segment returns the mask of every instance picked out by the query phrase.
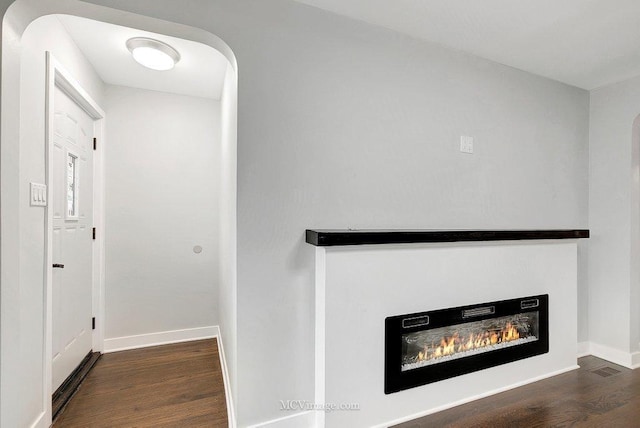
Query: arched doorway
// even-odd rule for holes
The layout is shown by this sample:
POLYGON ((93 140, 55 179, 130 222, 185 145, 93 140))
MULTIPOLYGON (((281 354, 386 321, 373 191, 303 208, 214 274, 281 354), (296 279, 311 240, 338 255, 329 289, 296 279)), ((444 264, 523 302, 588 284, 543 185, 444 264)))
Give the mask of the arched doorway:
MULTIPOLYGON (((25 150, 23 130, 24 99, 20 90, 22 45, 21 39, 29 24, 42 16, 52 14, 68 14, 169 35, 209 45, 223 54, 231 66, 226 78, 224 106, 222 110, 221 155, 225 161, 221 173, 221 223, 226 224, 225 235, 220 237, 221 269, 221 281, 224 285, 220 295, 225 314, 219 325, 230 340, 228 352, 234 356, 235 314, 235 155, 237 79, 237 65, 231 49, 216 36, 201 30, 79 2, 39 2, 28 0, 18 0, 9 9, 3 21, 2 113, 1 122, 2 142, 0 148, 2 183, 0 214, 2 239, 1 264, 2 286, 0 293, 2 320, 0 324, 2 389, 0 393, 0 424, 8 426, 49 426, 51 419, 51 384, 48 378, 51 362, 47 347, 50 328, 50 294, 47 277, 49 247, 43 225, 44 213, 36 213, 28 207, 28 195, 22 187, 25 180, 43 182, 46 174, 44 161, 45 144, 35 150, 25 150)), ((99 336, 98 347, 104 338, 99 336)))

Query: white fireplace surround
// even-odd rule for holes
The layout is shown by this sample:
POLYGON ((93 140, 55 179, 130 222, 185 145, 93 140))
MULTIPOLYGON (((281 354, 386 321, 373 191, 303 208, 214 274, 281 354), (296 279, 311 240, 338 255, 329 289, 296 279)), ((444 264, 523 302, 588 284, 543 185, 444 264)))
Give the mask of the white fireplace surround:
POLYGON ((359 410, 314 411, 304 417, 313 419, 316 427, 386 427, 577 368, 577 240, 547 240, 543 241, 517 241, 316 247, 316 298, 315 405, 359 405, 359 410), (549 293, 549 353, 388 395, 384 395, 384 317, 526 296, 549 293))

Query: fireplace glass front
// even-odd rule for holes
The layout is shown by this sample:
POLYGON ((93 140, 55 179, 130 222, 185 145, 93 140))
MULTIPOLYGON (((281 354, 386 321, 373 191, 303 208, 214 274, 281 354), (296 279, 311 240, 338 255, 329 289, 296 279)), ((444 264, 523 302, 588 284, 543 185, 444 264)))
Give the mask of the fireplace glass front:
POLYGON ((429 383, 548 352, 548 294, 488 303, 386 318, 385 392, 389 393, 429 383))

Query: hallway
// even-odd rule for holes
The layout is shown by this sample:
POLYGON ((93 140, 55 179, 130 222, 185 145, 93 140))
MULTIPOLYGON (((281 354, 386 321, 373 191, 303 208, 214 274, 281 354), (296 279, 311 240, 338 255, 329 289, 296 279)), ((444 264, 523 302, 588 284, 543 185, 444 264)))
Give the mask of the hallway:
POLYGON ((91 427, 174 427, 180 426, 199 427, 227 427, 227 415, 224 386, 218 351, 217 338, 113 353, 102 356, 70 402, 54 423, 54 428, 91 427))

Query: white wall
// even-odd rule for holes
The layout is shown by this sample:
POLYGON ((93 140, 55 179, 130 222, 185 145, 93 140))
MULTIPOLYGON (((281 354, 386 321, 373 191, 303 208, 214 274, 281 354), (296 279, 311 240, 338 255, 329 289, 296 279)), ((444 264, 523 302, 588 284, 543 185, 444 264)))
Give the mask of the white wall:
POLYGON ((640 307, 638 270, 640 266, 640 253, 637 248, 640 242, 638 202, 640 195, 640 142, 637 118, 640 113, 640 77, 591 91, 590 124, 590 198, 589 203, 591 238, 588 261, 589 275, 589 328, 591 341, 626 354, 631 359, 636 352, 636 362, 640 363, 639 345, 640 339, 640 307))
MULTIPOLYGON (((239 63, 238 160, 238 304, 237 395, 240 426, 280 417, 279 399, 312 399, 313 390, 313 249, 303 242, 305 227, 500 228, 574 228, 587 226, 588 93, 572 87, 285 0, 244 0, 131 2, 127 0, 93 0, 86 2, 39 0, 52 6, 88 9, 91 2, 201 28, 219 36, 233 49, 239 63), (459 135, 476 137, 476 153, 470 156, 458 153, 459 135)), ((15 173, 6 159, 13 147, 9 128, 3 131, 3 178, 15 173)), ((3 245, 2 282, 16 277, 5 264, 10 258, 3 245)), ((11 233, 10 226, 19 222, 14 213, 5 210, 3 233, 11 233)), ((5 208, 15 195, 9 190, 1 196, 5 208)), ((3 125, 10 118, 3 103, 3 125)), ((2 296, 12 298, 13 289, 8 288, 2 296)), ((12 1, 0 0, 4 9, 12 1)))
POLYGON ((219 321, 218 307, 219 257, 219 196, 221 161, 221 120, 220 101, 117 86, 107 86, 105 91, 106 131, 105 161, 106 319, 106 340, 128 336, 217 325, 219 321), (197 255, 193 250, 195 245, 204 249, 197 255))
POLYGON ((45 209, 29 206, 29 182, 45 183, 45 103, 45 82, 46 70, 45 51, 51 51, 57 60, 75 77, 95 101, 103 103, 103 83, 69 37, 56 17, 48 16, 36 20, 27 28, 22 40, 23 47, 21 63, 21 80, 20 162, 20 191, 19 195, 20 223, 19 231, 22 244, 19 255, 20 279, 19 287, 20 301, 19 345, 20 349, 19 364, 13 369, 20 380, 17 393, 18 401, 12 411, 13 415, 20 415, 15 425, 9 424, 5 426, 29 426, 43 409, 43 379, 44 293, 44 251, 45 209))

